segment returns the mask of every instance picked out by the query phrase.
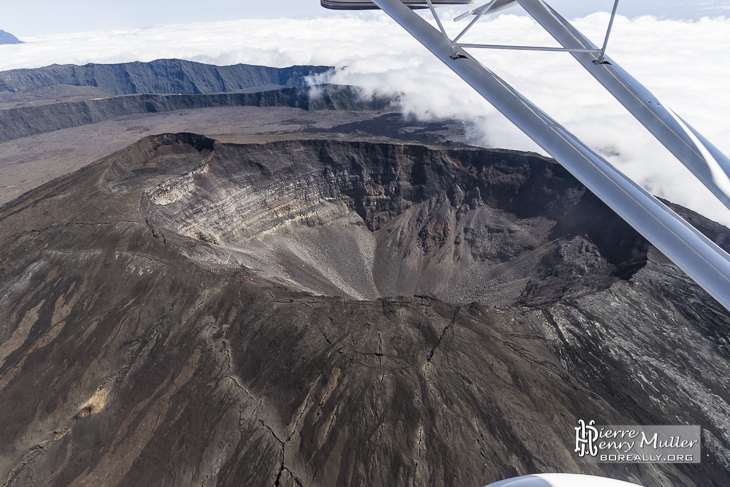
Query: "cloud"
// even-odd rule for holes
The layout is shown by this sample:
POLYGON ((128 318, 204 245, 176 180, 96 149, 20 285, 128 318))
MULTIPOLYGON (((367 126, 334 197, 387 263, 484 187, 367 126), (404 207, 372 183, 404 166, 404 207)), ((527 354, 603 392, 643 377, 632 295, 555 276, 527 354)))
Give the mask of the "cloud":
MULTIPOLYGON (((68 63, 147 61, 162 58, 180 58, 216 64, 248 63, 282 67, 294 64, 318 64, 338 67, 331 81, 361 86, 366 93, 399 94, 403 112, 419 118, 454 117, 465 121, 472 144, 538 151, 536 146, 383 13, 366 13, 337 18, 252 20, 189 24, 142 29, 101 31, 28 38, 23 45, 0 46, 0 70, 68 63)), ((730 224, 730 213, 693 176, 581 68, 567 53, 475 51, 481 61, 652 193, 691 208, 726 224, 730 224)), ((649 15, 632 19, 618 16, 609 45, 609 55, 726 154, 730 154, 730 98, 725 87, 730 76, 730 63, 723 62, 729 44, 730 20, 722 17, 692 21, 659 20, 649 15)), ((548 35, 526 16, 504 15, 481 22, 465 41, 531 45, 554 45, 548 35)), ((574 21, 577 27, 600 45, 609 18, 607 13, 597 13, 574 21)), ((454 30, 462 25, 446 20, 447 27, 454 30)), ((453 18, 457 13, 448 11, 444 16, 453 18)))

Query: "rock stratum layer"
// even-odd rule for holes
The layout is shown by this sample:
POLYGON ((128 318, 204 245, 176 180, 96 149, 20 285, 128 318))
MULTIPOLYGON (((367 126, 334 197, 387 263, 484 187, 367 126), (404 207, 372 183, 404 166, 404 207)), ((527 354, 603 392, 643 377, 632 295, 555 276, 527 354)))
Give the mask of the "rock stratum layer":
MULTIPOLYGON (((0 432, 1 485, 220 485, 302 486, 367 485, 481 485, 520 474, 557 471, 606 475, 650 486, 673 485, 721 486, 730 483, 730 394, 725 384, 730 373, 729 314, 556 164, 536 155, 458 147, 431 147, 384 141, 285 140, 237 146, 186 133, 147 138, 71 175, 53 181, 0 208, 0 432), (704 457, 699 465, 600 464, 579 459, 573 452, 577 419, 594 419, 599 424, 702 424, 704 457)), ((724 246, 730 231, 683 210, 708 235, 724 246)))

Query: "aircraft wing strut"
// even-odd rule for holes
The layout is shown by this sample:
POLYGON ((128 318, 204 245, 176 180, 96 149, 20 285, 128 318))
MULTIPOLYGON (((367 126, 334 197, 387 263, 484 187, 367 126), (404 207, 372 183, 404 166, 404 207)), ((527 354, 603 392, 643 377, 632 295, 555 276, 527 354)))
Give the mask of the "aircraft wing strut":
POLYGON ((593 76, 638 120, 703 183, 726 207, 730 208, 730 160, 709 142, 698 136, 697 132, 667 108, 642 85, 609 57, 591 52, 597 48, 566 20, 542 0, 515 0, 565 48, 569 50, 576 60, 593 76))
MULTIPOLYGON (((730 256, 666 206, 615 168, 522 95, 449 39, 443 30, 436 29, 398 0, 371 0, 383 10, 553 157, 602 200, 730 311, 730 256)), ((649 110, 644 106, 636 109, 650 128, 675 139, 669 144, 682 154, 695 152, 698 157, 723 155, 696 132, 659 105, 661 110, 649 110), (692 134, 682 136, 685 126, 692 134), (696 148, 698 142, 705 147, 696 148)), ((548 30, 568 47, 583 50, 573 54, 582 62, 598 59, 599 50, 567 28, 555 14, 540 0, 517 0, 549 26, 548 30)), ((593 74, 618 97, 626 98, 640 96, 646 98, 648 91, 642 91, 638 82, 621 85, 621 78, 633 80, 614 67, 608 74, 593 74)), ((718 176, 717 171, 711 171, 712 177, 718 176)))

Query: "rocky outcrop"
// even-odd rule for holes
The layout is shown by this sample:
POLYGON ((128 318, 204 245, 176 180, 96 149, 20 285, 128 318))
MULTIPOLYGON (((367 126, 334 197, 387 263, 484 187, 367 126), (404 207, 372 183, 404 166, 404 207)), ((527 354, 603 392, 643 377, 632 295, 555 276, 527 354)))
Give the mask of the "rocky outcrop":
POLYGON ((17 44, 24 43, 11 34, 5 31, 1 30, 0 31, 0 45, 5 44, 17 44))
MULTIPOLYGON (((482 485, 516 475, 547 471, 591 473, 632 481, 648 487, 668 485, 720 486, 730 484, 730 434, 727 429, 730 395, 723 382, 730 372, 730 315, 554 162, 531 154, 460 147, 433 147, 381 141, 286 140, 237 146, 186 133, 147 138, 74 174, 47 184, 0 208, 0 463, 1 485, 249 485, 262 486, 395 485, 482 485), (572 450, 577 419, 594 419, 599 424, 702 424, 704 461, 698 465, 603 464, 580 460, 572 450)), ((715 241, 726 241, 730 231, 685 211, 715 241)))
POLYGON ((286 68, 275 68, 242 64, 227 66, 217 66, 176 59, 163 59, 150 62, 136 62, 117 64, 57 65, 33 69, 22 69, 0 72, 0 91, 21 91, 29 88, 56 85, 89 86, 97 87, 111 96, 133 94, 207 94, 237 92, 265 88, 272 89, 277 88, 305 86, 305 78, 310 75, 322 73, 331 68, 320 66, 294 66, 286 68))
POLYGON ((390 99, 376 98, 369 100, 362 99, 353 87, 325 85, 318 87, 314 93, 308 88, 291 88, 251 93, 231 93, 200 95, 134 95, 95 99, 76 102, 65 102, 0 110, 0 141, 15 139, 66 128, 89 124, 120 117, 138 114, 228 106, 254 106, 265 107, 282 106, 314 110, 323 110, 327 109, 346 110, 381 109, 389 105, 390 99))

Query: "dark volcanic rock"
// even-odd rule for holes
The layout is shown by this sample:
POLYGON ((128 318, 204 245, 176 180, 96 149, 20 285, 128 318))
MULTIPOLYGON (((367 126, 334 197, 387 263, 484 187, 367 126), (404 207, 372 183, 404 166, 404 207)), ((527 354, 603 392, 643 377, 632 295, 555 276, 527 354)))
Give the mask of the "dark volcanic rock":
POLYGON ((0 45, 5 44, 17 44, 24 43, 18 39, 14 36, 6 31, 0 30, 0 45))
MULTIPOLYGON (((729 314, 553 162, 530 154, 465 148, 435 148, 395 143, 295 140, 245 145, 221 144, 197 135, 180 134, 147 138, 78 172, 52 182, 0 208, 0 477, 5 485, 304 485, 482 485, 510 476, 547 471, 592 473, 633 481, 648 487, 670 485, 724 486, 730 484, 730 394, 724 384, 730 372, 729 314), (703 462, 697 465, 599 464, 581 460, 573 453, 574 428, 579 417, 603 424, 702 424, 703 462)), ((692 214, 699 226, 722 241, 730 232, 692 214)))
POLYGON ((389 105, 390 100, 382 99, 362 100, 354 88, 345 86, 324 85, 317 88, 316 93, 312 94, 309 88, 291 88, 251 93, 232 93, 197 95, 134 95, 69 102, 57 103, 0 110, 0 141, 15 139, 66 128, 89 124, 120 117, 138 114, 228 106, 251 106, 268 107, 281 106, 314 110, 332 109, 347 110, 380 109, 389 105))
POLYGON ((94 86, 111 95, 138 94, 206 94, 248 91, 252 89, 294 87, 306 85, 304 78, 310 75, 322 73, 331 68, 320 66, 294 66, 286 68, 276 68, 241 64, 229 66, 216 66, 176 59, 163 59, 145 63, 139 62, 116 64, 56 65, 33 69, 22 69, 0 72, 0 91, 18 91, 33 87, 59 85, 94 86))
POLYGON ((331 128, 326 132, 334 134, 354 132, 372 136, 383 136, 402 140, 430 144, 436 139, 441 144, 454 143, 451 139, 455 134, 459 134, 463 140, 464 122, 452 119, 443 119, 436 121, 421 121, 405 116, 401 113, 387 113, 377 118, 362 122, 357 122, 340 125, 331 128))

